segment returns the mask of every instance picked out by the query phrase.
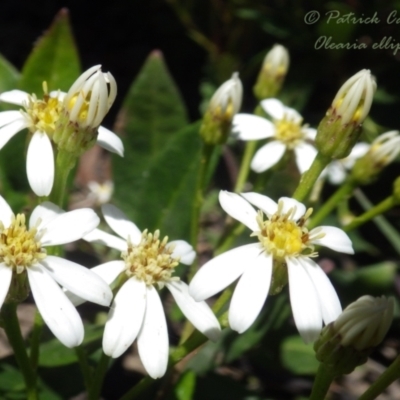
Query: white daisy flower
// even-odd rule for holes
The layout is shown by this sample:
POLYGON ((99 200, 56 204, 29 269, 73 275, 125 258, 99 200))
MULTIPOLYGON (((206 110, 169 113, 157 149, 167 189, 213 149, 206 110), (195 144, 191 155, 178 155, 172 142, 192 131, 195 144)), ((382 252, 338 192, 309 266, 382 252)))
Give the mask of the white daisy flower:
POLYGON ((119 137, 104 127, 99 126, 115 99, 116 93, 116 82, 110 73, 102 73, 99 65, 91 68, 81 75, 73 85, 67 94, 58 91, 48 94, 47 85, 43 85, 44 94, 43 100, 20 90, 15 90, 4 92, 0 95, 0 101, 9 103, 24 107, 24 110, 0 112, 0 149, 15 135, 22 130, 27 128, 33 135, 28 146, 26 167, 28 180, 33 191, 39 196, 48 196, 52 189, 54 178, 54 155, 51 141, 58 130, 59 121, 67 111, 71 123, 82 124, 83 129, 90 127, 98 131, 97 142, 100 146, 112 152, 123 155, 123 144, 119 137))
POLYGON ((355 144, 352 150, 348 157, 344 158, 345 159, 334 160, 328 165, 325 172, 327 175, 329 182, 334 185, 338 185, 342 183, 347 177, 348 171, 352 169, 356 161, 367 153, 371 146, 370 144, 362 142, 355 144))
POLYGON ((97 215, 90 209, 82 209, 69 212, 64 212, 54 204, 45 202, 36 207, 31 214, 28 228, 24 214, 14 215, 10 207, 0 195, 0 307, 5 300, 9 291, 12 279, 17 279, 17 274, 26 274, 37 307, 45 322, 56 337, 67 347, 75 347, 82 343, 84 330, 81 318, 73 305, 59 285, 63 286, 73 293, 89 301, 106 306, 110 304, 112 297, 112 293, 108 285, 98 276, 83 266, 56 256, 46 254, 45 247, 65 244, 80 239, 95 228, 99 222, 97 215))
POLYGON ((351 241, 343 231, 335 227, 323 226, 308 231, 305 224, 312 211, 294 199, 283 197, 276 203, 266 196, 255 193, 243 193, 242 195, 221 191, 219 197, 222 208, 231 216, 250 228, 258 239, 257 243, 241 246, 218 256, 203 265, 194 277, 189 286, 189 293, 198 301, 204 300, 218 293, 240 277, 232 297, 229 310, 229 322, 232 329, 242 333, 252 325, 262 308, 270 289, 272 279, 277 279, 278 274, 282 277, 288 276, 290 299, 295 323, 301 335, 306 342, 314 341, 322 327, 322 321, 327 324, 336 319, 341 312, 341 306, 337 295, 330 281, 322 270, 311 258, 316 257, 314 245, 322 245, 337 251, 353 254, 351 241), (260 211, 256 211, 249 203, 257 207, 260 211))
POLYGON ((167 237, 160 241, 159 230, 152 234, 146 230, 142 233, 120 210, 111 205, 104 205, 102 209, 106 222, 122 239, 96 229, 84 238, 89 241, 99 241, 111 247, 122 251, 122 260, 108 262, 92 269, 110 284, 123 273, 126 280, 114 298, 105 328, 103 339, 103 352, 114 358, 118 357, 128 349, 136 338, 140 357, 145 369, 152 378, 159 378, 165 374, 168 362, 169 342, 165 315, 157 288, 167 287, 183 313, 198 330, 213 341, 220 337, 220 324, 205 302, 197 302, 188 294, 188 286, 177 277, 172 277, 175 268, 180 262, 189 266, 196 256, 193 248, 187 242, 180 240, 169 242, 167 237))
POLYGON ((285 106, 278 99, 266 99, 260 103, 265 112, 271 116, 273 120, 272 122, 264 118, 250 114, 237 114, 233 120, 233 130, 238 139, 246 141, 271 138, 271 140, 257 151, 251 163, 251 167, 255 172, 260 173, 272 167, 283 157, 284 153, 288 150, 294 151, 297 165, 300 173, 304 173, 311 165, 317 153, 316 149, 310 144, 305 141, 310 140, 314 140, 316 135, 316 130, 312 128, 308 128, 307 125, 302 125, 302 116, 295 110, 285 106))

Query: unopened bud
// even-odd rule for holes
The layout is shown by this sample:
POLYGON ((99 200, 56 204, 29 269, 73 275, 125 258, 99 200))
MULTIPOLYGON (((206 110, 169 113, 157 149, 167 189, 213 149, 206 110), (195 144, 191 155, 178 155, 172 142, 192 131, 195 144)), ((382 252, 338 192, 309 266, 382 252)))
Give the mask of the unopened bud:
POLYGON ((370 111, 371 106, 374 93, 376 89, 376 83, 369 70, 362 70, 346 81, 342 86, 338 92, 325 116, 319 124, 316 140, 316 146, 322 154, 333 159, 339 159, 347 157, 358 140, 361 130, 361 125, 370 111))
POLYGON ((239 111, 242 101, 243 90, 241 81, 239 77, 238 73, 234 73, 230 79, 222 84, 217 90, 212 97, 203 119, 203 120, 200 130, 200 134, 206 144, 216 145, 225 143, 230 133, 234 115, 239 111))
POLYGON ((289 54, 286 48, 282 45, 276 44, 267 54, 264 59, 262 67, 260 71, 255 85, 253 89, 255 96, 260 101, 267 98, 275 97, 280 90, 289 67, 289 54))

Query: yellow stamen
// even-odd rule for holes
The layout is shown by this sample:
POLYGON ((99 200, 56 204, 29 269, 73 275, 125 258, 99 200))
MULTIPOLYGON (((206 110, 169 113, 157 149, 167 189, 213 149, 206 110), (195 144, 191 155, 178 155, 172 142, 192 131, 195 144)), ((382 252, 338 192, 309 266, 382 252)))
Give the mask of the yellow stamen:
POLYGON ((290 149, 295 148, 304 138, 304 134, 302 131, 301 121, 293 121, 286 118, 281 119, 283 120, 278 120, 274 122, 275 124, 275 138, 281 141, 290 149))

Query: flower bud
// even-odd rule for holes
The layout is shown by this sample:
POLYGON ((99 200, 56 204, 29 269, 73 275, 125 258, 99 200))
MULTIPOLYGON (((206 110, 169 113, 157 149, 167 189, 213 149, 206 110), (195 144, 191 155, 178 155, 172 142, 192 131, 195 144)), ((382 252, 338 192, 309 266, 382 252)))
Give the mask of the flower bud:
POLYGON ((317 359, 331 370, 332 374, 336 376, 352 372, 354 368, 366 362, 368 356, 376 346, 380 344, 387 332, 392 322, 394 309, 394 301, 392 297, 388 299, 383 296, 379 298, 375 298, 371 296, 363 296, 356 301, 350 304, 339 316, 336 320, 323 328, 319 338, 314 345, 317 359))
POLYGON ((393 196, 395 200, 399 205, 400 201, 400 177, 397 177, 394 182, 393 185, 393 196))
POLYGON ((236 71, 232 76, 232 78, 222 84, 213 95, 207 110, 204 116, 200 130, 200 134, 205 142, 206 143, 212 145, 222 144, 226 142, 231 130, 232 121, 234 116, 239 110, 241 106, 243 89, 238 73, 236 71))
POLYGON ((287 50, 283 45, 275 44, 265 57, 255 85, 253 89, 255 97, 260 101, 267 98, 275 97, 281 88, 289 67, 289 54, 287 50))
POLYGON ((80 155, 94 144, 97 138, 97 130, 105 116, 111 107, 116 97, 117 91, 116 83, 114 78, 109 72, 105 73, 101 72, 101 66, 97 65, 89 69, 80 76, 71 87, 65 96, 63 102, 63 111, 56 127, 53 139, 60 149, 80 155))
POLYGON ((396 158, 400 151, 400 131, 389 131, 377 137, 372 143, 367 153, 356 161, 351 173, 351 177, 359 183, 364 185, 373 182, 384 168, 396 158))
POLYGON ((325 116, 319 124, 316 140, 316 145, 319 151, 324 155, 333 159, 339 159, 347 157, 358 140, 361 130, 361 125, 368 114, 371 107, 373 95, 376 89, 376 83, 369 70, 361 70, 342 85, 325 116))

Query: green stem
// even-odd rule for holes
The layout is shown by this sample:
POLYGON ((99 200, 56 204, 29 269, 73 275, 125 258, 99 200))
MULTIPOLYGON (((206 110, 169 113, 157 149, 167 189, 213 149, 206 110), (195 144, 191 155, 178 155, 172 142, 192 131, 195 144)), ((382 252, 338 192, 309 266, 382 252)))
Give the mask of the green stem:
POLYGON ((318 178, 327 165, 329 164, 331 160, 330 157, 327 157, 320 153, 318 153, 313 162, 309 170, 306 171, 302 176, 299 184, 292 197, 300 202, 304 201, 318 178))
POLYGON ((27 395, 27 400, 37 400, 38 398, 36 383, 36 375, 31 365, 27 354, 24 340, 21 333, 19 322, 17 316, 17 305, 13 302, 8 304, 3 304, 1 311, 2 323, 8 338, 10 344, 13 349, 15 357, 23 376, 25 382, 27 395))
POLYGON ((74 350, 79 362, 80 367, 83 377, 84 383, 87 391, 88 393, 91 387, 92 379, 90 367, 88 362, 86 353, 83 347, 82 346, 78 346, 74 348, 74 350))
POLYGON ((57 156, 56 163, 56 171, 54 185, 53 189, 50 196, 50 200, 62 208, 64 206, 65 198, 64 199, 67 186, 67 182, 69 174, 72 169, 75 165, 76 161, 76 157, 67 152, 59 151, 57 156))
POLYGON ((88 396, 88 400, 98 400, 100 397, 101 389, 103 384, 103 380, 107 370, 110 358, 110 357, 106 355, 102 352, 100 360, 96 368, 91 384, 88 396))
POLYGON ((257 145, 257 141, 248 141, 246 144, 245 149, 238 176, 234 190, 234 192, 239 193, 243 191, 245 185, 250 171, 250 167, 251 161, 254 155, 257 145))
POLYGON ((392 208, 398 204, 394 196, 390 196, 378 204, 371 208, 363 214, 357 217, 349 224, 344 227, 344 230, 347 231, 354 229, 361 225, 378 216, 382 214, 392 208))
POLYGON ((320 363, 317 373, 309 400, 323 400, 327 393, 331 384, 335 377, 325 366, 323 363, 320 363))
POLYGON ((377 398, 379 394, 380 394, 392 383, 397 379, 400 378, 400 356, 398 356, 394 361, 379 377, 368 389, 366 392, 359 397, 359 400, 373 400, 377 398))
POLYGON ((354 189, 354 181, 348 180, 341 186, 339 188, 322 206, 318 211, 312 218, 308 226, 308 229, 311 229, 319 224, 338 204, 343 198, 351 194, 354 189))
POLYGON ((43 326, 44 322, 42 318, 40 313, 36 310, 34 320, 34 324, 30 342, 30 361, 32 368, 36 371, 38 366, 39 354, 39 348, 41 335, 43 330, 43 326))

